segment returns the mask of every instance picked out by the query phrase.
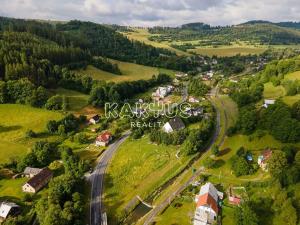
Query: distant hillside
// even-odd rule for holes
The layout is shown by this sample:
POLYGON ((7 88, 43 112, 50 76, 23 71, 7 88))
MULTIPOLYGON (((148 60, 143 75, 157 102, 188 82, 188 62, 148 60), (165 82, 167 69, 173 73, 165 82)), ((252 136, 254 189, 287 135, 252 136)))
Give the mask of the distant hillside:
POLYGON ((201 23, 196 23, 186 24, 176 28, 164 27, 158 27, 150 28, 149 32, 153 34, 160 34, 153 37, 152 39, 158 41, 175 41, 202 40, 208 40, 211 42, 226 44, 237 41, 244 41, 253 43, 277 45, 288 44, 300 44, 300 31, 291 28, 298 28, 300 25, 300 23, 284 22, 275 24, 267 21, 249 21, 249 22, 233 26, 219 27, 212 27, 208 25, 201 23))

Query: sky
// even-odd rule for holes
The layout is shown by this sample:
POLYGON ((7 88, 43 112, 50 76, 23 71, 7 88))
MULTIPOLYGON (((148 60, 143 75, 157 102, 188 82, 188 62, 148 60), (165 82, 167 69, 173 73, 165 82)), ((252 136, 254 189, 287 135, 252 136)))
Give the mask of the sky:
POLYGON ((74 19, 109 24, 114 24, 136 26, 179 26, 186 23, 195 22, 202 22, 213 25, 228 25, 237 24, 251 20, 267 20, 275 22, 284 21, 300 21, 300 5, 299 0, 0 0, 0 16, 34 19, 61 20, 65 21, 74 19))

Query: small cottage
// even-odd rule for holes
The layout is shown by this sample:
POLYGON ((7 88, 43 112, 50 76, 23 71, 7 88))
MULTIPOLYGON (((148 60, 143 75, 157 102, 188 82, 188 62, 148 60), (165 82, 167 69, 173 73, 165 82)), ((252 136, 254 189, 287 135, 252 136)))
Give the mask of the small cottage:
POLYGON ((43 168, 40 172, 25 183, 22 187, 23 192, 34 193, 38 192, 41 189, 48 183, 53 176, 53 174, 51 170, 47 168, 43 168))
POLYGON ((97 124, 100 120, 100 116, 97 114, 93 116, 89 119, 89 123, 92 124, 97 124))
POLYGON ((162 129, 167 133, 172 133, 170 132, 181 130, 179 129, 184 129, 185 127, 185 126, 181 118, 177 117, 175 117, 165 124, 164 125, 162 129))
POLYGON ((106 131, 105 132, 99 135, 96 139, 95 145, 98 146, 107 146, 112 140, 112 134, 110 132, 106 131))
POLYGON ((4 222, 9 216, 15 216, 19 214, 21 210, 20 211, 20 206, 17 205, 17 204, 10 202, 2 202, 0 206, 0 222, 4 222))

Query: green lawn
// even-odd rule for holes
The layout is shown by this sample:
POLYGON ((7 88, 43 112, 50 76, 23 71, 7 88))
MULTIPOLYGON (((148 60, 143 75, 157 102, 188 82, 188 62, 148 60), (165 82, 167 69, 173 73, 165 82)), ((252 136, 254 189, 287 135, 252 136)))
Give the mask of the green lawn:
POLYGON ((184 197, 178 197, 164 212, 155 219, 156 225, 169 225, 173 224, 188 225, 192 224, 191 222, 194 216, 196 205, 193 200, 195 200, 189 196, 184 197), (175 203, 180 204, 176 208, 174 203, 175 203))
POLYGON ((150 143, 149 138, 146 136, 138 140, 127 140, 120 148, 113 158, 108 168, 105 178, 105 188, 104 195, 106 211, 112 224, 117 223, 116 219, 122 217, 125 209, 128 209, 128 203, 138 195, 143 198, 145 198, 157 188, 177 173, 187 162, 189 158, 177 159, 175 155, 177 151, 177 147, 171 146, 158 145, 150 143))
POLYGON ((64 96, 66 97, 67 105, 67 110, 73 112, 79 111, 80 110, 84 107, 88 105, 88 100, 89 96, 85 94, 76 91, 60 88, 53 90, 54 93, 60 95, 60 96, 64 96))
POLYGON ((165 73, 170 75, 174 75, 174 72, 170 70, 140 65, 132 63, 130 63, 114 60, 109 60, 113 63, 114 63, 118 64, 120 71, 121 69, 122 75, 119 75, 107 72, 96 68, 90 65, 84 70, 82 70, 76 71, 81 74, 85 74, 91 76, 93 79, 98 80, 103 80, 117 82, 128 81, 132 81, 142 79, 144 80, 151 79, 153 75, 158 75, 161 71, 161 73, 165 73))
POLYGON ((6 162, 12 157, 17 157, 26 154, 30 149, 33 143, 41 138, 37 138, 28 140, 24 137, 27 130, 31 129, 36 132, 43 132, 46 128, 46 123, 50 120, 59 120, 62 116, 60 113, 31 107, 29 106, 14 104, 0 104, 0 137, 1 141, 0 146, 0 163, 6 162))
POLYGON ((22 192, 22 188, 23 184, 25 184, 28 179, 29 178, 19 178, 17 179, 1 179, 0 182, 0 201, 3 200, 9 200, 9 199, 13 200, 17 198, 19 200, 26 195, 24 194, 26 193, 22 192))
POLYGON ((268 98, 275 99, 281 97, 285 95, 285 91, 284 87, 280 85, 275 87, 271 82, 269 82, 264 84, 264 94, 263 92, 264 98, 268 98))
POLYGON ((251 54, 251 55, 264 53, 263 52, 267 49, 263 48, 253 47, 249 46, 241 47, 233 47, 230 46, 226 47, 221 47, 213 48, 209 47, 204 48, 202 47, 198 47, 195 49, 191 49, 190 52, 194 52, 198 54, 210 56, 210 57, 215 55, 221 57, 226 57, 238 55, 238 54, 243 55, 247 55, 251 54))

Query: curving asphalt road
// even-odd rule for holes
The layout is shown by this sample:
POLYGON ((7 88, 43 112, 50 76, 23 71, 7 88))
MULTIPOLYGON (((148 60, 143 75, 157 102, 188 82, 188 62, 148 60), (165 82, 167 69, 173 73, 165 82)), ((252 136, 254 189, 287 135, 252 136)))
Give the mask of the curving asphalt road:
POLYGON ((102 155, 94 171, 91 175, 89 179, 90 179, 92 186, 91 191, 90 212, 90 225, 102 225, 102 215, 103 211, 102 206, 102 197, 103 189, 104 177, 106 169, 112 157, 117 150, 120 145, 129 137, 130 133, 131 132, 126 132, 123 136, 109 146, 102 155))

